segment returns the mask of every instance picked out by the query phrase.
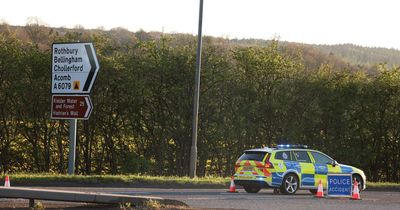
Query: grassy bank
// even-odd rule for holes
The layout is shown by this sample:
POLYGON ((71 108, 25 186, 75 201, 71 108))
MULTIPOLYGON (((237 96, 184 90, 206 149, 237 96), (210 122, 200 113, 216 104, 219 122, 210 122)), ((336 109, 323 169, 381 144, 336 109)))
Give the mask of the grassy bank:
MULTIPOLYGON (((226 188, 229 184, 230 178, 214 177, 198 177, 194 179, 190 179, 189 177, 163 176, 126 175, 90 175, 92 176, 75 175, 71 176, 58 174, 9 174, 11 185, 14 186, 58 186, 91 187, 151 187, 168 188, 172 187, 177 188, 203 188, 207 187, 212 188, 226 188)), ((367 190, 381 190, 400 191, 400 183, 376 182, 367 182, 367 190)), ((1 183, 4 183, 4 176, 2 176, 1 183)))
MULTIPOLYGON (((190 179, 189 177, 165 176, 155 176, 133 175, 93 175, 89 176, 77 175, 69 176, 71 175, 53 174, 9 174, 11 185, 14 186, 93 186, 116 187, 189 187, 210 187, 214 188, 225 187, 229 181, 229 179, 220 177, 198 177, 194 179, 190 179)), ((1 179, 4 184, 4 175, 1 179)))
POLYGON ((374 190, 385 190, 396 191, 400 191, 400 183, 381 182, 367 182, 367 189, 374 190))

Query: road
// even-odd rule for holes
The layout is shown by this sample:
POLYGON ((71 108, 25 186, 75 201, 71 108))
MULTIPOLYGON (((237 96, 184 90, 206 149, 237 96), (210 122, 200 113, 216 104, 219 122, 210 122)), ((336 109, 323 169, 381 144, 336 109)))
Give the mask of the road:
MULTIPOLYGON (((267 189, 263 190, 256 194, 245 193, 243 189, 238 189, 239 193, 228 193, 223 189, 171 189, 149 188, 67 188, 50 188, 57 189, 94 192, 102 192, 123 194, 134 195, 155 196, 183 201, 194 209, 283 209, 335 209, 339 210, 348 209, 361 209, 365 210, 374 209, 391 209, 400 210, 400 192, 387 192, 369 191, 361 192, 361 196, 362 200, 355 201, 344 198, 326 198, 320 199, 316 198, 307 191, 299 191, 295 196, 279 195, 273 194, 271 190, 267 189)), ((57 205, 50 202, 49 205, 57 205)))

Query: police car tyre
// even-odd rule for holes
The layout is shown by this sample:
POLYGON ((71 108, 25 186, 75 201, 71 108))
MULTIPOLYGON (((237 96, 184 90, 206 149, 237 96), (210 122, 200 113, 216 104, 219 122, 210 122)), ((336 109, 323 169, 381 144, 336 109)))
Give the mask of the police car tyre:
POLYGON ((299 183, 297 175, 296 175, 292 173, 288 174, 284 177, 283 182, 281 186, 281 192, 288 195, 295 194, 298 189, 299 185, 299 183))
POLYGON ((243 187, 247 193, 257 193, 259 192, 261 188, 258 186, 252 186, 247 185, 243 186, 243 187))
POLYGON ((356 179, 358 183, 358 189, 361 190, 363 189, 362 185, 363 187, 363 181, 361 177, 362 176, 357 175, 359 174, 354 174, 352 177, 354 183, 354 179, 356 179))

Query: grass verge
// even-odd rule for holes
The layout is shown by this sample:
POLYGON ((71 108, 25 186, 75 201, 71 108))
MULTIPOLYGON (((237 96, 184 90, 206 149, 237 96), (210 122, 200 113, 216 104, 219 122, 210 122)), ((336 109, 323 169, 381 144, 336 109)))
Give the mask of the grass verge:
POLYGON ((400 183, 382 182, 367 182, 367 189, 374 190, 396 191, 400 191, 400 183))
MULTIPOLYGON (((195 187, 204 188, 202 187, 219 188, 226 187, 229 182, 229 178, 215 177, 199 177, 192 179, 188 177, 166 176, 156 176, 134 175, 89 175, 91 176, 77 175, 49 174, 40 173, 42 174, 13 174, 9 175, 11 184, 11 186, 88 186, 117 187, 172 187, 170 186, 179 187, 195 187)), ((1 180, 4 184, 4 175, 1 180)))
MULTIPOLYGON (((51 174, 42 173, 38 174, 13 174, 9 175, 11 184, 11 186, 54 186, 87 187, 149 187, 168 188, 172 187, 177 188, 226 188, 229 184, 230 180, 229 178, 215 177, 199 177, 192 179, 188 177, 166 176, 127 175, 92 175, 88 176, 80 175, 75 175, 51 174)), ((400 191, 400 183, 378 182, 367 182, 367 190, 379 190, 400 191)), ((0 179, 2 184, 4 182, 4 176, 0 179)))

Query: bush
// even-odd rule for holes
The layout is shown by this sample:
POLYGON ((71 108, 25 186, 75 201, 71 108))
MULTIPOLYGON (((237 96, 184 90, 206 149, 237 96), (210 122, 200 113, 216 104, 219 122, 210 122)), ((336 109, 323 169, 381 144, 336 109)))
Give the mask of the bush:
POLYGON ((146 159, 143 157, 139 157, 135 154, 131 152, 132 153, 128 153, 124 159, 124 163, 121 168, 122 173, 127 174, 145 174, 149 172, 153 169, 153 165, 150 160, 146 159))

